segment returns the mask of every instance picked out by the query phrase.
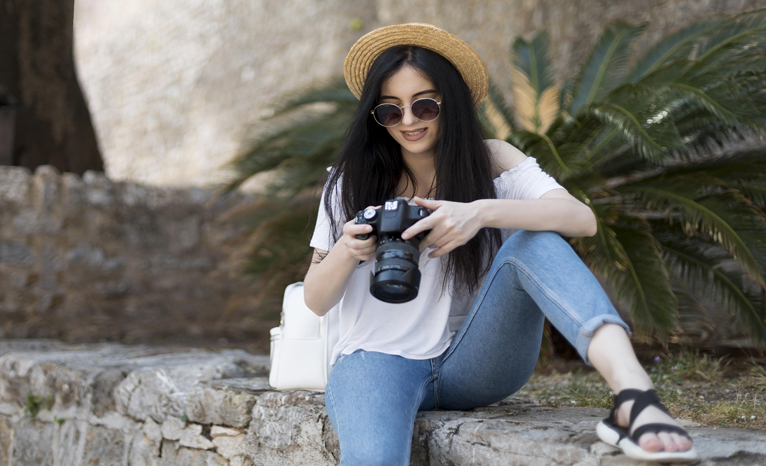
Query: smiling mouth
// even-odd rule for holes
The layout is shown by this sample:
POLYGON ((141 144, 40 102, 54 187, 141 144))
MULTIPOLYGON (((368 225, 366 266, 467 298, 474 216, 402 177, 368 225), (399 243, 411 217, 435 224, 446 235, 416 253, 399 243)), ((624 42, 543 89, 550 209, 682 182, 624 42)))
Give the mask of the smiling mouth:
POLYGON ((420 134, 426 130, 428 128, 424 128, 410 132, 402 131, 405 135, 412 136, 416 136, 420 134))

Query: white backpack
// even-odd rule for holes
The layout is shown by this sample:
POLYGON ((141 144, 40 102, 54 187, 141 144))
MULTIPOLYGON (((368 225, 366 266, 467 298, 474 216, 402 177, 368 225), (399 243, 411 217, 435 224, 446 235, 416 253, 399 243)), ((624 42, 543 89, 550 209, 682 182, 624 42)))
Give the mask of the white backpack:
POLYGON ((339 305, 334 306, 325 316, 319 317, 305 305, 303 282, 297 282, 288 286, 285 291, 280 326, 271 329, 269 384, 277 390, 303 390, 324 391, 331 369, 329 364, 332 351, 339 338, 338 328, 339 322, 339 305))

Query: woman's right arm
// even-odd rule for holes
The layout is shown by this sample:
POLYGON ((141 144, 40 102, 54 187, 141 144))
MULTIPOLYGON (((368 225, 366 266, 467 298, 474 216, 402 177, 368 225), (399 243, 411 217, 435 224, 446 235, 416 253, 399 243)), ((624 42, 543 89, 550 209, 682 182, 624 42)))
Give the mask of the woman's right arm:
POLYGON ((373 228, 369 225, 360 225, 351 220, 344 225, 342 236, 329 252, 315 248, 311 264, 304 280, 304 299, 308 308, 321 317, 339 302, 345 292, 349 279, 360 262, 372 258, 375 254, 377 243, 377 236, 371 235, 367 240, 359 240, 354 236, 366 233, 370 233, 373 228))

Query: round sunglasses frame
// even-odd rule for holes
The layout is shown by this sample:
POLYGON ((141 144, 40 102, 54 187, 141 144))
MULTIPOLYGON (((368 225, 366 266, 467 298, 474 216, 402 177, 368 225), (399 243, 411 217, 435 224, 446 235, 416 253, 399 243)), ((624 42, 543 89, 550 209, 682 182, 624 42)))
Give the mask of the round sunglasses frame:
POLYGON ((419 121, 428 122, 433 121, 439 117, 441 109, 441 101, 437 101, 432 98, 422 98, 414 101, 409 105, 405 106, 400 106, 396 104, 390 103, 386 103, 380 104, 376 106, 372 109, 370 113, 373 117, 376 122, 380 125, 387 128, 395 127, 403 121, 404 113, 404 109, 410 108, 418 102, 426 100, 432 101, 436 103, 439 111, 434 119, 428 120, 423 120, 419 118, 413 113, 413 117, 419 121), (392 125, 385 125, 378 121, 375 112, 376 109, 385 105, 392 105, 398 107, 402 115, 400 119, 396 124, 392 125))

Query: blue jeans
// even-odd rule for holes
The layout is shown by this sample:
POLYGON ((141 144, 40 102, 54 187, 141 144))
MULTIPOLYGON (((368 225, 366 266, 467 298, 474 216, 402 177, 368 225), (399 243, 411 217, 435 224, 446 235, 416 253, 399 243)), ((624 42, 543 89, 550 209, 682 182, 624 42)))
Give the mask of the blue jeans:
POLYGON ((446 351, 435 358, 423 360, 408 359, 399 356, 361 350, 338 358, 330 375, 325 396, 327 414, 340 440, 341 465, 409 465, 414 420, 418 411, 436 409, 467 410, 492 404, 509 396, 521 388, 531 376, 538 357, 545 316, 572 343, 587 364, 587 349, 594 331, 604 323, 620 324, 629 333, 629 328, 618 315, 599 283, 566 241, 554 232, 533 232, 521 230, 510 236, 500 249, 471 310, 446 351))

